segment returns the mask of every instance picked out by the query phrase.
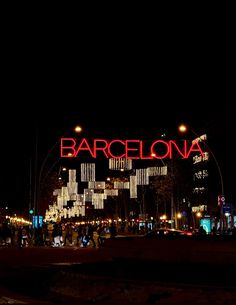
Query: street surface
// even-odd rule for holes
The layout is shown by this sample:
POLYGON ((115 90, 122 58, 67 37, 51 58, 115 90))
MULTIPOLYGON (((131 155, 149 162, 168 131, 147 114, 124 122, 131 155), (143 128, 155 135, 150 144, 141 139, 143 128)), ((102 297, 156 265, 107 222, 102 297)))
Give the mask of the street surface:
POLYGON ((68 247, 61 248, 37 247, 19 249, 15 248, 0 248, 0 304, 122 304, 236 304, 236 280, 234 276, 236 269, 236 264, 192 262, 180 262, 144 260, 127 258, 120 258, 112 259, 110 251, 106 251, 106 247, 100 249, 68 247))

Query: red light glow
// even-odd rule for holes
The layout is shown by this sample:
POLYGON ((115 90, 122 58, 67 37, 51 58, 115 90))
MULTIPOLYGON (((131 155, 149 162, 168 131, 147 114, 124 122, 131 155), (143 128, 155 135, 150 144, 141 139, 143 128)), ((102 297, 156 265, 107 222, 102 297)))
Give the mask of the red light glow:
POLYGON ((151 145, 144 145, 144 141, 140 140, 120 140, 116 139, 111 141, 110 142, 104 139, 94 139, 91 143, 86 139, 77 140, 73 138, 61 138, 61 157, 80 157, 83 152, 87 152, 89 157, 98 158, 98 152, 102 154, 105 158, 115 158, 138 159, 163 159, 167 158, 171 159, 177 155, 183 159, 187 159, 192 152, 197 152, 204 156, 204 153, 201 148, 199 142, 191 143, 191 147, 186 140, 181 141, 181 145, 174 140, 165 141, 161 140, 156 140, 151 143, 151 145))

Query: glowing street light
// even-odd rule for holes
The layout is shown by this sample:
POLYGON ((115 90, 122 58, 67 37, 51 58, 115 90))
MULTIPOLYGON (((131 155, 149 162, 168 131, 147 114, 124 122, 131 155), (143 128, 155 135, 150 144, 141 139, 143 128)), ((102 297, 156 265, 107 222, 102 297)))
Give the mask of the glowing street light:
POLYGON ((182 218, 182 214, 180 213, 181 212, 177 213, 177 218, 180 219, 182 218))
POLYGON ((78 133, 82 132, 82 127, 80 126, 76 126, 74 129, 76 133, 78 133))
POLYGON ((182 214, 179 212, 178 211, 176 215, 177 219, 176 224, 176 229, 179 229, 182 222, 181 219, 182 221, 182 214))
POLYGON ((187 130, 187 129, 186 125, 182 124, 178 127, 178 128, 180 132, 186 132, 187 130))
POLYGON ((197 212, 196 215, 198 218, 201 218, 202 216, 201 212, 197 212))

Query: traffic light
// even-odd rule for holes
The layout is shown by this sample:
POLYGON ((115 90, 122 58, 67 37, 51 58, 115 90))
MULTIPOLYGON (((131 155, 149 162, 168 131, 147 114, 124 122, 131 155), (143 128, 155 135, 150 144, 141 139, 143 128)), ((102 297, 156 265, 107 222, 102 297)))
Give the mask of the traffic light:
POLYGON ((218 198, 218 206, 226 205, 225 204, 225 197, 223 195, 219 195, 218 198))
POLYGON ((31 208, 29 211, 29 215, 30 213, 32 215, 34 212, 33 208, 32 210, 31 208))

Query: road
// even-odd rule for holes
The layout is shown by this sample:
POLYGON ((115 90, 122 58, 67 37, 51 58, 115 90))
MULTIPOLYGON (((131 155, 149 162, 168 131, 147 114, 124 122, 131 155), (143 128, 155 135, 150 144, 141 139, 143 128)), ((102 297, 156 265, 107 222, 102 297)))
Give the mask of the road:
POLYGON ((0 304, 14 303, 19 304, 106 304, 203 304, 236 304, 236 279, 230 275, 235 275, 236 264, 229 264, 226 269, 224 264, 212 264, 192 262, 178 262, 145 260, 120 258, 113 260, 105 249, 81 248, 68 247, 64 248, 55 248, 44 247, 40 248, 25 248, 21 249, 11 248, 0 248, 0 304))
POLYGON ((5 300, 17 300, 16 303, 19 303, 22 299, 26 302, 32 304, 43 302, 48 303, 50 299, 49 292, 50 287, 46 284, 45 280, 51 279, 55 275, 69 268, 69 266, 101 262, 108 260, 109 258, 105 257, 98 249, 88 248, 65 247, 63 248, 39 247, 30 247, 26 248, 0 248, 0 290, 2 298, 1 299, 0 304, 5 302, 5 300))

